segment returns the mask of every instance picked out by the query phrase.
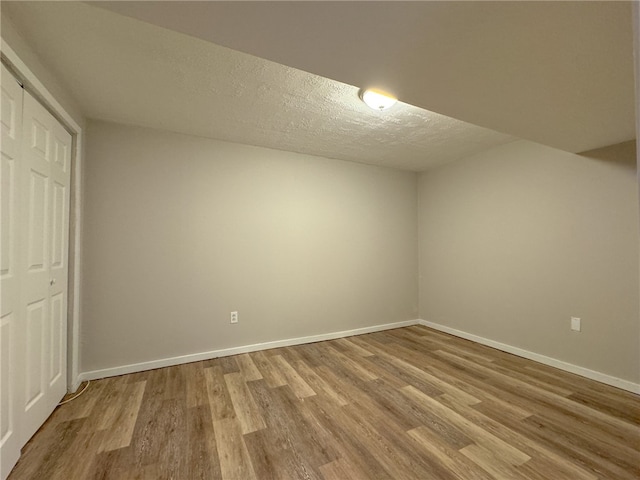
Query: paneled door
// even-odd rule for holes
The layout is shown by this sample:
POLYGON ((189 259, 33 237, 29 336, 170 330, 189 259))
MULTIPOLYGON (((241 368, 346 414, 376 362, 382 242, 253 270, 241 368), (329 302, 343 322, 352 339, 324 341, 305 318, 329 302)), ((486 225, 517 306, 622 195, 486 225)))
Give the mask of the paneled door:
POLYGON ((18 418, 19 406, 19 373, 24 368, 19 363, 22 358, 18 340, 18 333, 22 318, 22 310, 20 298, 19 250, 18 235, 20 220, 18 196, 20 178, 23 89, 2 64, 0 79, 0 234, 0 478, 5 479, 18 459, 22 443, 18 418))
POLYGON ((22 419, 21 440, 24 444, 46 420, 66 391, 67 294, 70 168, 72 137, 53 116, 25 90, 23 106, 22 156, 24 166, 22 170, 22 258, 23 274, 22 289, 24 364, 21 410, 22 419))

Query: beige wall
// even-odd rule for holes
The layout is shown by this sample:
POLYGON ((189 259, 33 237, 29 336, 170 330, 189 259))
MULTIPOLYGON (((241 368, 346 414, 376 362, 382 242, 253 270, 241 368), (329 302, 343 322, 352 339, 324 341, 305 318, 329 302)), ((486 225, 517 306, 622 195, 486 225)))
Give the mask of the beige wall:
POLYGON ((82 372, 248 344, 345 330, 417 318, 417 174, 110 123, 90 122, 87 143, 83 287, 82 372), (240 324, 229 325, 230 311, 239 310, 240 324))
POLYGON ((630 142, 578 156, 522 140, 421 174, 416 188, 416 174, 146 129, 92 121, 88 130, 88 163, 86 168, 85 247, 81 372, 193 353, 421 318, 634 382, 639 380, 638 206, 634 143, 630 142), (570 332, 569 317, 582 317, 582 333, 570 332), (240 311, 240 324, 229 325, 229 311, 240 311), (417 264, 421 275, 418 295, 417 264))
POLYGON ((420 314, 423 319, 634 382, 640 380, 640 339, 638 257, 638 186, 635 168, 635 143, 629 142, 578 156, 526 141, 518 141, 422 174, 419 180, 419 198, 420 314), (570 316, 582 317, 582 333, 570 332, 570 316))

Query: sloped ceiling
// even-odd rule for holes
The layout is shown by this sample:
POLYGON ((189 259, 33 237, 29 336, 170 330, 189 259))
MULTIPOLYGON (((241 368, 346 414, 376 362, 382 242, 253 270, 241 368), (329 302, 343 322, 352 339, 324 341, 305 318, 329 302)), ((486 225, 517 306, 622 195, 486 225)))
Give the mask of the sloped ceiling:
POLYGON ((98 2, 102 7, 318 75, 351 85, 364 86, 377 85, 394 92, 405 102, 445 115, 572 152, 579 152, 632 139, 635 135, 631 2, 603 1, 499 2, 308 2, 110 2, 98 2))
POLYGON ((358 99, 358 88, 231 49, 79 2, 3 2, 2 11, 73 94, 89 118, 150 127, 230 141, 345 160, 419 171, 512 141, 513 137, 402 103, 383 113, 371 110, 358 99))
POLYGON ((327 157, 421 171, 521 137, 569 151, 581 152, 635 138, 631 2, 304 2, 0 2, 0 7, 35 51, 76 97, 88 117, 151 127, 327 157), (376 85, 397 94, 403 102, 384 115, 368 110, 357 98, 358 88, 376 85))

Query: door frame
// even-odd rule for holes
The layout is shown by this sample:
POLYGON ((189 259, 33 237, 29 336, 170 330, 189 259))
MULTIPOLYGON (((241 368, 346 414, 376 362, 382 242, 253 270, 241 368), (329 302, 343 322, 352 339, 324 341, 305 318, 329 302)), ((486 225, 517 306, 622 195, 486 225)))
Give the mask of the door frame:
POLYGON ((25 88, 54 115, 72 135, 73 141, 71 160, 71 181, 69 213, 69 272, 67 318, 67 390, 74 393, 80 385, 79 374, 79 341, 81 317, 81 304, 80 300, 82 267, 82 216, 83 158, 82 154, 83 144, 83 132, 81 127, 54 97, 44 85, 3 38, 1 42, 0 55, 2 59, 18 77, 23 83, 25 88))

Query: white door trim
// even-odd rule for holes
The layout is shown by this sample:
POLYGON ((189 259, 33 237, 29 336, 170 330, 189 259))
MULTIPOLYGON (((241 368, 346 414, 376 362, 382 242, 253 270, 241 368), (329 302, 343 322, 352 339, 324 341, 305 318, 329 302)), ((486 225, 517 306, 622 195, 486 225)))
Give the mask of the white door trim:
POLYGON ((83 134, 82 129, 21 59, 11 47, 2 38, 0 51, 2 58, 19 77, 31 94, 53 113, 70 132, 74 138, 72 157, 72 177, 71 181, 72 195, 72 203, 70 207, 70 228, 73 233, 69 238, 69 257, 73 262, 73 270, 69 272, 68 341, 67 383, 69 391, 76 391, 80 384, 79 375, 79 339, 81 312, 80 296, 81 282, 82 184, 82 148, 83 134))

